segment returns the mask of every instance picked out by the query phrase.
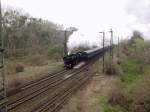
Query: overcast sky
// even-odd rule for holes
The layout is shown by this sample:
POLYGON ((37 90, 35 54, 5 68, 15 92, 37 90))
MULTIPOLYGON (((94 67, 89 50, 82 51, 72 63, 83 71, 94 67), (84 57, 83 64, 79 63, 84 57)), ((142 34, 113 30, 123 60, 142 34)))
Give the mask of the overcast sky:
MULTIPOLYGON (((146 37, 150 36, 150 0, 2 0, 2 4, 4 4, 4 6, 8 5, 14 7, 21 8, 23 9, 31 15, 35 17, 37 17, 50 20, 59 24, 63 24, 66 28, 72 26, 77 27, 80 31, 82 34, 86 35, 87 39, 86 40, 94 41, 98 41, 98 38, 100 34, 98 34, 99 31, 103 31, 107 32, 106 36, 109 37, 109 31, 111 27, 114 31, 114 35, 117 36, 128 37, 126 36, 131 35, 132 30, 138 30, 142 32, 143 32, 146 37)), ((72 39, 72 41, 76 41, 79 39, 72 39)))

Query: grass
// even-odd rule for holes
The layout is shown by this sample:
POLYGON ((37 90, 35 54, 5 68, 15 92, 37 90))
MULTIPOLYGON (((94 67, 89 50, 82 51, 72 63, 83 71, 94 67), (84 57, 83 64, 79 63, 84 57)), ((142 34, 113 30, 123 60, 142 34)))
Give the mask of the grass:
POLYGON ((123 82, 128 85, 129 84, 131 84, 135 82, 140 79, 141 79, 142 75, 137 73, 137 67, 136 69, 137 65, 137 64, 136 60, 127 59, 126 58, 121 66, 123 70, 123 73, 120 78, 122 82, 123 82))
POLYGON ((125 86, 125 90, 129 92, 133 91, 133 89, 135 86, 136 85, 141 82, 146 75, 150 75, 150 65, 144 65, 144 72, 143 74, 139 74, 137 71, 136 65, 137 67, 138 63, 135 61, 137 60, 129 59, 130 58, 124 60, 122 65, 121 66, 123 70, 123 74, 120 76, 121 84, 121 86, 122 84, 124 88, 125 86))
POLYGON ((22 64, 23 62, 25 68, 24 72, 22 72, 16 73, 15 70, 16 63, 18 63, 18 61, 14 60, 16 61, 10 61, 5 64, 8 65, 6 70, 7 70, 6 72, 7 76, 6 83, 8 87, 8 88, 12 88, 12 89, 18 86, 31 81, 36 79, 45 75, 46 73, 51 72, 55 70, 57 70, 61 68, 62 68, 63 65, 62 62, 56 62, 48 60, 47 59, 47 64, 41 65, 42 66, 29 65, 26 63, 22 61, 22 64))
POLYGON ((147 65, 145 68, 144 76, 145 75, 150 75, 150 65, 147 65))
POLYGON ((138 75, 129 74, 125 74, 121 76, 121 81, 125 83, 126 84, 131 84, 135 82, 140 79, 141 79, 142 76, 138 75))
POLYGON ((127 110, 126 110, 122 107, 118 105, 116 106, 112 106, 108 104, 107 104, 103 106, 103 112, 127 112, 127 110))
POLYGON ((107 103, 107 97, 99 97, 99 98, 102 108, 101 112, 126 112, 128 111, 124 108, 118 105, 113 106, 107 103))
MULTIPOLYGON (((142 98, 143 98, 143 97, 148 99, 147 95, 149 90, 146 88, 150 88, 148 87, 149 83, 146 83, 146 81, 148 82, 147 80, 149 80, 150 70, 150 65, 143 65, 144 67, 144 71, 143 73, 139 73, 137 72, 138 70, 137 68, 138 64, 136 60, 130 58, 124 59, 121 65, 121 66, 123 70, 123 74, 121 75, 120 75, 119 79, 121 80, 119 85, 122 85, 122 88, 123 94, 124 92, 129 101, 131 101, 129 105, 129 109, 134 108, 136 107, 132 107, 134 104, 134 102, 142 101, 138 99, 140 99, 140 98, 144 101, 142 98), (148 79, 146 80, 145 81, 145 78, 148 79)), ((102 107, 104 107, 103 112, 129 112, 127 111, 123 108, 117 105, 112 105, 114 106, 107 104, 106 104, 102 107)))
MULTIPOLYGON (((121 91, 125 92, 125 95, 126 93, 128 99, 131 100, 129 99, 133 99, 132 94, 132 93, 134 90, 134 88, 140 80, 142 80, 144 76, 143 74, 139 74, 137 71, 137 67, 138 63, 137 64, 136 60, 127 58, 123 60, 121 64, 121 69, 122 67, 123 73, 119 76, 120 82, 118 79, 119 83, 119 84, 122 90, 121 91)), ((128 112, 128 110, 125 110, 127 109, 119 105, 112 105, 107 102, 108 98, 104 98, 106 99, 101 100, 102 106, 102 112, 128 112)), ((149 71, 150 71, 150 69, 149 69, 150 67, 147 67, 146 68, 146 73, 150 73, 149 71)), ((132 103, 131 101, 130 103, 132 103)))

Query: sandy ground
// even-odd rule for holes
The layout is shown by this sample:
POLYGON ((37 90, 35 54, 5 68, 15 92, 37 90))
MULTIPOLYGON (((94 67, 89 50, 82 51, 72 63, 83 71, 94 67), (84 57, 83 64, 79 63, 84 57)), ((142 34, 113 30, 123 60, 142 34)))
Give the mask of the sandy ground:
POLYGON ((91 81, 86 85, 87 86, 81 89, 74 95, 73 96, 69 101, 60 111, 61 112, 102 112, 101 109, 101 100, 103 97, 107 97, 112 90, 114 87, 115 89, 115 82, 116 78, 113 76, 102 75, 98 75, 98 76, 93 77, 91 81))

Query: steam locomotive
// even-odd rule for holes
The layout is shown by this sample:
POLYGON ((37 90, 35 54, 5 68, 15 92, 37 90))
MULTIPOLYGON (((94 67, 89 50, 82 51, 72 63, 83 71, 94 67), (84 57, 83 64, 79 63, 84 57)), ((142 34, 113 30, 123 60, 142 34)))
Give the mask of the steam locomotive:
POLYGON ((104 53, 109 50, 110 47, 108 46, 106 47, 103 48, 105 49, 101 48, 95 48, 90 50, 82 51, 84 52, 79 52, 68 55, 64 57, 63 58, 64 64, 67 69, 71 69, 79 63, 82 62, 86 62, 98 56, 103 56, 104 53))

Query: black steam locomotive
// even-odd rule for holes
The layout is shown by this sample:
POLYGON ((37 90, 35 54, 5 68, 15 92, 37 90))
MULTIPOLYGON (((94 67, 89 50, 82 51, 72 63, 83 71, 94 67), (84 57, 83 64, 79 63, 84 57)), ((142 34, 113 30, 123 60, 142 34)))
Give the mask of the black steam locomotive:
POLYGON ((107 49, 111 48, 109 46, 107 47, 103 48, 105 49, 101 48, 96 48, 89 50, 81 52, 79 52, 68 55, 64 57, 63 58, 64 64, 67 69, 71 69, 76 65, 81 62, 85 62, 89 61, 89 60, 94 58, 95 57, 99 56, 103 56, 103 54, 107 51, 109 50, 107 49))

